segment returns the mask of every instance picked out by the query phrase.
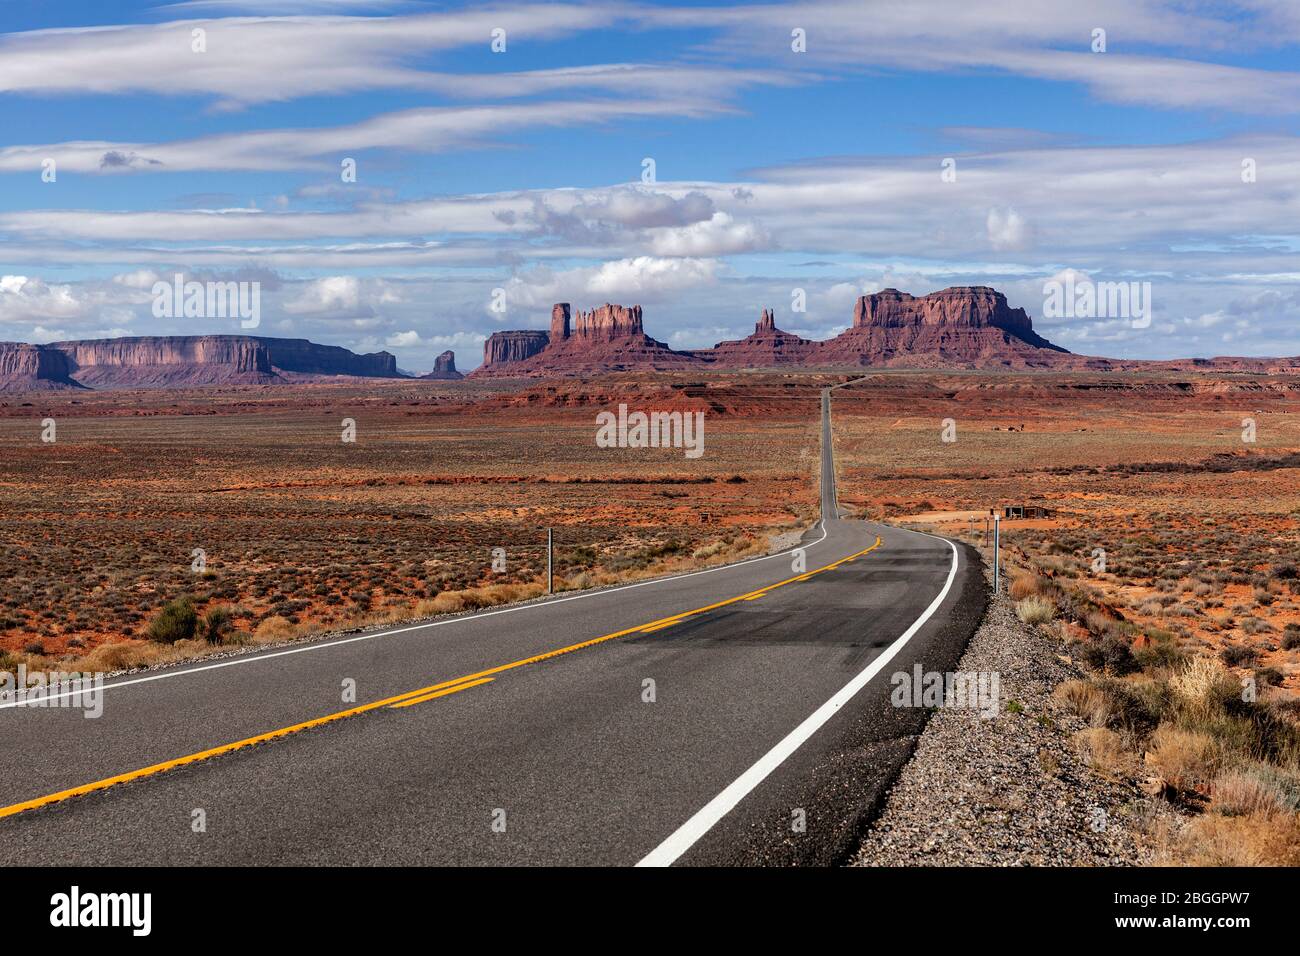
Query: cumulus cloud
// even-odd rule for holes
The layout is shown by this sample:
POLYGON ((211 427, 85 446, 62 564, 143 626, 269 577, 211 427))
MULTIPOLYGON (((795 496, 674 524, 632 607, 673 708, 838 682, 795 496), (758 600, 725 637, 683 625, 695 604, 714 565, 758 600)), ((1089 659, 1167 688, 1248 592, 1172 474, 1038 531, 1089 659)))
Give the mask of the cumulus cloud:
POLYGON ((713 257, 761 250, 770 246, 771 238, 756 222, 736 220, 726 212, 716 212, 710 219, 681 227, 653 231, 650 241, 650 251, 659 256, 713 257))
POLYGON ((71 284, 51 285, 38 278, 18 275, 0 275, 0 321, 7 322, 72 318, 86 314, 94 304, 77 293, 71 284))
POLYGON ((385 343, 388 347, 402 348, 415 346, 421 343, 421 338, 418 332, 414 330, 408 330, 390 335, 386 338, 385 343))
POLYGON ((289 315, 339 319, 370 319, 376 317, 377 309, 400 301, 400 294, 383 280, 363 280, 353 276, 331 276, 304 283, 293 296, 283 303, 283 311, 289 315))
POLYGON ((706 259, 678 258, 671 259, 641 256, 633 258, 604 263, 587 278, 586 291, 595 296, 627 296, 646 300, 674 294, 714 280, 718 267, 717 261, 706 259))
POLYGON ((1029 224, 1013 209, 990 209, 986 219, 986 233, 991 244, 995 250, 1019 250, 1026 246, 1030 233, 1029 224))

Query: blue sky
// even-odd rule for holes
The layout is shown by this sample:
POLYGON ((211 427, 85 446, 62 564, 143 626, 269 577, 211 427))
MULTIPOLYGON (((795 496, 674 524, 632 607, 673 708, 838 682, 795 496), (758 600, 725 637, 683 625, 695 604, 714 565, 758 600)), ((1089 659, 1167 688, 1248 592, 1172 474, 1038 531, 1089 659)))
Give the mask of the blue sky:
POLYGON ((747 333, 764 305, 787 330, 824 338, 850 323, 854 297, 892 286, 918 294, 956 284, 993 284, 1030 313, 1041 333, 1076 352, 1132 357, 1300 353, 1300 139, 1300 8, 1279 0, 1187 5, 1163 0, 994 4, 933 0, 911 3, 471 5, 306 0, 161 4, 5 1, 0 18, 0 340, 43 341, 104 335, 241 332, 232 320, 154 318, 152 283, 175 274, 263 283, 263 334, 301 336, 365 351, 386 348, 415 371, 451 347, 463 369, 478 364, 483 337, 499 328, 544 327, 552 300, 589 308, 607 301, 642 302, 648 332, 678 347, 699 347, 747 333), (1143 328, 1122 317, 1045 318, 1043 283, 1072 270, 1081 279, 1152 282, 1154 322, 1143 328), (340 180, 342 159, 357 160, 356 183, 340 180), (791 313, 793 289, 806 292, 807 312, 791 313), (491 51, 492 29, 506 30, 506 51, 491 51), (940 179, 943 159, 956 160, 956 182, 940 179), (793 29, 806 31, 806 52, 791 50, 793 29), (1092 51, 1094 28, 1106 30, 1106 51, 1092 51), (642 181, 644 158, 655 160, 655 181, 642 181), (504 290, 505 313, 491 309, 495 289, 504 290))

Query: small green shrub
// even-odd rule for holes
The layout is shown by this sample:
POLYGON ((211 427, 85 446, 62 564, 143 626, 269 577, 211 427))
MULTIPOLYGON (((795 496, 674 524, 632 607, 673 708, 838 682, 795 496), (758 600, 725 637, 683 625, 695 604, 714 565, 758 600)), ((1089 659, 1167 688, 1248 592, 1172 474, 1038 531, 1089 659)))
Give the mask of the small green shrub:
POLYGON ((193 638, 200 622, 191 598, 187 596, 174 600, 165 605, 149 625, 146 632, 149 639, 159 643, 173 644, 180 640, 193 638))

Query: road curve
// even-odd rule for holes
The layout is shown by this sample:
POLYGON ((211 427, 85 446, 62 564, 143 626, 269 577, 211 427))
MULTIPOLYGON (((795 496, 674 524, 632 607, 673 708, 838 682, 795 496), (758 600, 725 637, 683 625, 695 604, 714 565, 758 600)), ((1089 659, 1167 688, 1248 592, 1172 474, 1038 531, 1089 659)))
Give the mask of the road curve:
POLYGON ((106 683, 103 717, 88 720, 76 709, 0 705, 0 864, 116 864, 830 864, 843 859, 915 742, 926 712, 889 706, 889 675, 902 670, 951 670, 983 612, 985 591, 974 554, 941 538, 838 517, 828 389, 822 402, 821 520, 796 551, 686 575, 122 678, 106 683), (356 700, 343 700, 343 687, 355 680, 356 700))

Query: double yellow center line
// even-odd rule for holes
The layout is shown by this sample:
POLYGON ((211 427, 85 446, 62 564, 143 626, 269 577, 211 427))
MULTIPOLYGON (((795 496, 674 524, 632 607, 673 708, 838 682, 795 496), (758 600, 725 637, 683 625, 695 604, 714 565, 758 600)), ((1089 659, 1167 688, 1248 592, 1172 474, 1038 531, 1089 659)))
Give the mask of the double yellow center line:
POLYGON ((881 540, 878 536, 871 546, 818 569, 794 576, 752 592, 622 630, 429 686, 320 717, 97 781, 0 808, 0 818, 9 816, 181 767, 385 707, 404 708, 492 682, 495 675, 524 666, 537 663, 633 634, 646 634, 665 629, 691 617, 742 601, 755 600, 778 588, 839 567, 880 547, 881 540))

